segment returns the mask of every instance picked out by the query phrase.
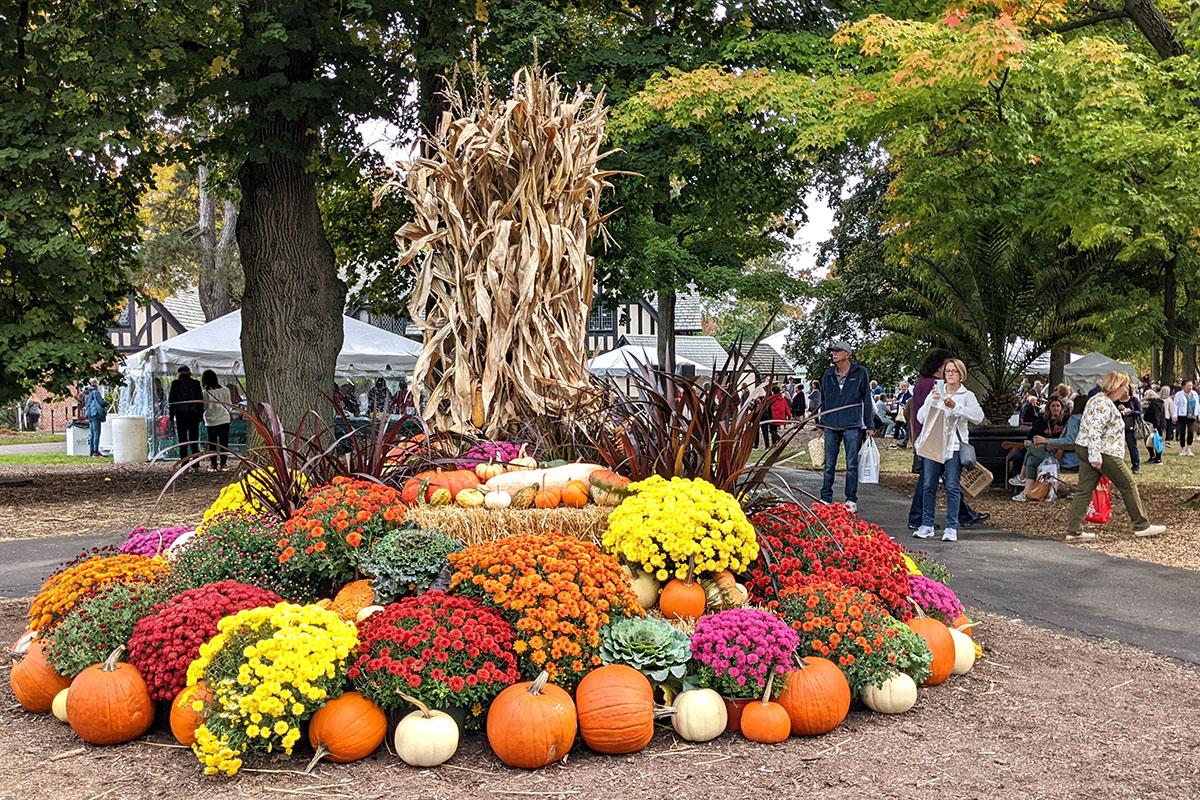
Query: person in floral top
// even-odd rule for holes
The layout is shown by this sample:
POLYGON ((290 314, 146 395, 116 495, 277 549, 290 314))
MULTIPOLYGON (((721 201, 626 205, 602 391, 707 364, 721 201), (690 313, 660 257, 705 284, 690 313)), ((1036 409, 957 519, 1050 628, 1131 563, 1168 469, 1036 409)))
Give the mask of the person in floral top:
POLYGON ((1120 492, 1137 536, 1144 537, 1156 536, 1165 532, 1166 528, 1149 522, 1132 473, 1124 460, 1126 447, 1124 419, 1115 404, 1127 399, 1131 391, 1129 374, 1115 371, 1109 373, 1100 384, 1100 391, 1087 402, 1074 447, 1080 461, 1078 490, 1073 499, 1068 519, 1066 540, 1070 542, 1095 539, 1095 533, 1080 531, 1093 492, 1102 476, 1107 477, 1120 492))

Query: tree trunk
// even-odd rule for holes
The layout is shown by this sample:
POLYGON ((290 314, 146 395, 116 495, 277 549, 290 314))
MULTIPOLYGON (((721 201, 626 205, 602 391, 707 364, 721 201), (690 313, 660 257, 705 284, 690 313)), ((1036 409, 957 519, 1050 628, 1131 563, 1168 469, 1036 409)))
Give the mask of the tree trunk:
POLYGON ((1188 53, 1187 49, 1177 38, 1170 22, 1152 0, 1124 0, 1122 7, 1162 60, 1188 53))
POLYGON ((237 207, 230 199, 223 202, 222 232, 218 240, 216 229, 216 198, 210 190, 208 182, 208 166, 202 163, 198 169, 200 269, 198 283, 199 300, 207 322, 224 315, 234 309, 229 275, 226 266, 235 235, 237 216, 237 207))
POLYGON ((673 290, 660 290, 657 294, 657 358, 660 369, 666 372, 674 372, 675 366, 675 294, 673 290))
POLYGON ((1195 342, 1189 342, 1182 346, 1182 361, 1180 377, 1181 380, 1194 380, 1197 375, 1197 346, 1195 342))
MULTIPOLYGON (((249 150, 262 156, 248 159, 238 173, 242 196, 236 231, 245 280, 241 342, 249 396, 254 401, 272 403, 285 428, 294 431, 307 411, 329 412, 326 398, 333 385, 336 358, 343 344, 342 316, 347 288, 336 273, 334 253, 325 236, 318 206, 315 181, 305 165, 316 144, 313 122, 304 113, 288 118, 279 113, 269 114, 257 102, 250 103, 249 116, 256 118, 249 150)), ((316 55, 292 52, 286 70, 289 81, 296 83, 316 80, 316 55)), ((243 5, 244 38, 252 38, 263 24, 255 19, 259 10, 254 3, 243 5)), ((241 77, 248 80, 260 80, 271 68, 266 65, 241 77)))
POLYGON ((1163 262, 1163 310, 1165 322, 1165 333, 1162 345, 1160 376, 1163 383, 1175 384, 1175 369, 1178 315, 1177 310, 1177 295, 1178 289, 1176 271, 1177 258, 1173 255, 1163 262))
POLYGON ((1050 353, 1049 381, 1051 388, 1055 387, 1064 382, 1064 369, 1070 360, 1071 347, 1059 347, 1052 349, 1050 353))
POLYGON ((430 63, 429 53, 439 53, 445 46, 446 31, 440 30, 434 16, 435 12, 430 5, 417 21, 417 33, 412 50, 417 63, 418 121, 423 155, 429 155, 427 135, 436 130, 439 121, 447 106, 444 96, 444 72, 430 63))
POLYGON ((1156 346, 1151 348, 1150 367, 1150 377, 1152 382, 1156 382, 1160 381, 1160 349, 1156 346))

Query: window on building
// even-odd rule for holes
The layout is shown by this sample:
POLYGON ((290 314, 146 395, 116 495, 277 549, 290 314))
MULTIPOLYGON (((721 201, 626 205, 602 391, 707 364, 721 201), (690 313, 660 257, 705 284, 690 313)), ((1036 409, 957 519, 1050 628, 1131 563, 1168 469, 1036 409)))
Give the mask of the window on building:
POLYGON ((615 327, 615 309, 596 305, 592 308, 589 315, 587 323, 587 330, 590 332, 601 332, 612 331, 615 327))
POLYGON ((117 320, 116 327, 129 327, 132 321, 133 307, 133 300, 129 299, 123 308, 117 320))

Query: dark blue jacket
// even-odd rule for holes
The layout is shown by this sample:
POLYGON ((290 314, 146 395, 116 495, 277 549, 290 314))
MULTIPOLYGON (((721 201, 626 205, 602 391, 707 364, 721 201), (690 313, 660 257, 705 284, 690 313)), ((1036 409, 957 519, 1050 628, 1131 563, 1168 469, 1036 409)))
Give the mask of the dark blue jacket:
POLYGON ((874 409, 870 386, 870 378, 867 368, 856 362, 852 362, 843 387, 839 386, 835 368, 832 366, 826 370, 821 381, 821 413, 819 421, 822 427, 841 430, 873 428, 874 409), (840 408, 843 406, 853 406, 849 408, 840 408))

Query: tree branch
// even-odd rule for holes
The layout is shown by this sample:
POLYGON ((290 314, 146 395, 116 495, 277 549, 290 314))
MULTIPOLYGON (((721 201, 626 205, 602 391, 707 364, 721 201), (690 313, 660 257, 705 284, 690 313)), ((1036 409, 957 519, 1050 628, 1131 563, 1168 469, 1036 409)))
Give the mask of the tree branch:
POLYGON ((1037 32, 1040 34, 1049 33, 1056 33, 1060 34, 1109 21, 1127 18, 1129 14, 1123 9, 1103 12, 1086 18, 1044 28, 1037 32))

